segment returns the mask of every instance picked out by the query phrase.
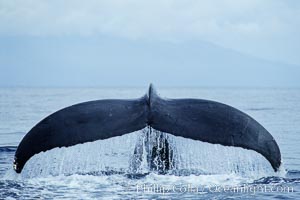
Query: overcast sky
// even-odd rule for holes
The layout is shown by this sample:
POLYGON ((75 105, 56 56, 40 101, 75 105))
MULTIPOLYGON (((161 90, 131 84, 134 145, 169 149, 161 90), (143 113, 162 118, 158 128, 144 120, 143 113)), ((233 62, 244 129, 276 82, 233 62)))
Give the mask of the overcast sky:
MULTIPOLYGON (((8 59, 14 57, 17 61, 22 54, 18 45, 26 43, 26 51, 30 52, 27 59, 37 59, 40 55, 36 53, 36 48, 42 48, 46 52, 51 53, 51 40, 59 41, 55 48, 61 49, 60 45, 65 44, 67 50, 73 47, 70 41, 64 42, 71 39, 77 48, 84 45, 87 50, 93 49, 95 44, 88 45, 83 42, 101 38, 110 38, 106 40, 129 41, 123 45, 141 45, 135 50, 139 51, 150 46, 143 47, 145 43, 177 45, 176 48, 181 45, 200 43, 211 44, 212 48, 226 50, 249 57, 279 64, 283 66, 287 65, 296 68, 300 65, 300 1, 294 0, 211 0, 204 1, 198 0, 153 0, 149 1, 133 0, 109 0, 105 1, 93 0, 80 1, 74 0, 67 1, 53 0, 0 0, 0 60, 2 78, 6 77, 5 82, 0 80, 0 85, 14 85, 8 81, 18 82, 21 76, 12 74, 17 72, 22 73, 21 67, 33 70, 30 62, 17 63, 8 59)), ((98 62, 95 57, 85 57, 79 61, 91 64, 98 62)), ((190 52, 198 48, 193 45, 186 53, 187 57, 191 57, 190 52)), ((54 63, 60 67, 58 63, 70 64, 62 59, 54 63)), ((294 82, 286 85, 293 86, 299 86, 300 82, 294 82)), ((201 62, 197 61, 199 69, 194 72, 201 72, 201 62)), ((98 66, 99 70, 109 70, 102 66, 98 66)), ((39 85, 39 80, 30 84, 39 85)), ((55 66, 51 66, 52 70, 56 71, 55 66)), ((152 70, 159 70, 154 65, 152 70)), ((128 48, 121 45, 117 48, 128 48)), ((232 76, 240 76, 234 72, 232 76)), ((101 64, 111 64, 107 61, 101 64)), ((25 80, 19 84, 26 84, 25 80)), ((239 84, 234 82, 228 85, 239 84)), ((125 62, 130 65, 130 60, 125 62)), ((115 56, 112 50, 111 56, 115 56)), ((228 67, 224 62, 224 68, 228 67)), ((77 70, 75 64, 73 70, 77 70)), ((141 76, 137 72, 135 76, 141 76)), ((131 85, 137 84, 133 81, 131 85)), ((221 85, 226 83, 220 81, 221 85)), ((54 59, 53 55, 48 56, 54 59)), ((188 69, 189 66, 182 66, 188 69)), ((81 52, 77 52, 79 57, 81 52)), ((43 64, 42 59, 39 64, 43 64)))

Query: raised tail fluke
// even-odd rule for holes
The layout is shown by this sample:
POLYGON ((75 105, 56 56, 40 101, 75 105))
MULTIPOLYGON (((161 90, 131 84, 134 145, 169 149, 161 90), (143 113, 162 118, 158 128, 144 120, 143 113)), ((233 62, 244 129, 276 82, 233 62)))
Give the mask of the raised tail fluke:
POLYGON ((264 156, 270 163, 276 172, 281 164, 281 156, 279 148, 275 140, 265 128, 252 118, 246 114, 234 108, 224 104, 207 100, 193 99, 164 99, 159 97, 151 84, 148 93, 141 98, 130 100, 102 100, 87 102, 68 107, 54 113, 44 119, 40 122, 27 133, 19 145, 15 155, 14 168, 18 174, 21 172, 26 162, 35 154, 58 147, 66 147, 82 143, 105 139, 140 130, 148 126, 160 131, 169 133, 173 135, 216 144, 239 147, 256 151, 264 156))

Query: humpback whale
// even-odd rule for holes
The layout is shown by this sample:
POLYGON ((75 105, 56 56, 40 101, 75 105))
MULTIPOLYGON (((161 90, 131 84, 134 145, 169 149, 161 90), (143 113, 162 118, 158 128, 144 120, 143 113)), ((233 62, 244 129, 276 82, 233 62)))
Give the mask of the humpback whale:
POLYGON ((270 133, 260 124, 250 116, 237 109, 225 104, 209 100, 197 99, 169 99, 161 98, 151 84, 146 95, 136 99, 114 99, 90 101, 70 106, 51 114, 36 125, 26 134, 20 143, 16 151, 13 168, 17 173, 21 173, 24 166, 29 159, 36 154, 58 147, 67 147, 82 143, 105 139, 126 134, 149 127, 159 131, 174 135, 210 143, 244 148, 258 152, 268 160, 274 170, 277 171, 281 164, 281 155, 280 150, 276 142, 270 133))

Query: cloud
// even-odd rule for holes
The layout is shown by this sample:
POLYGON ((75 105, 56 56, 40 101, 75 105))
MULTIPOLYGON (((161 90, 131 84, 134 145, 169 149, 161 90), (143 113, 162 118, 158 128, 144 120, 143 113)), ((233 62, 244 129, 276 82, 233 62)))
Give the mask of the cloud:
POLYGON ((177 0, 173 1, 168 0, 152 1, 126 0, 94 1, 74 1, 43 0, 37 1, 29 0, 25 1, 11 0, 2 0, 0 4, 1 33, 40 35, 45 35, 76 34, 91 35, 101 33, 109 33, 127 37, 136 38, 151 37, 161 39, 169 35, 179 39, 185 36, 201 37, 211 35, 217 35, 223 33, 230 33, 250 35, 276 33, 283 31, 283 26, 291 22, 290 17, 295 18, 290 11, 294 9, 287 6, 284 2, 272 1, 261 1, 253 0, 235 1, 231 0, 221 1, 197 1, 193 0, 181 1, 177 0))
POLYGON ((245 0, 241 1, 235 0, 211 0, 207 1, 195 0, 154 0, 150 1, 130 0, 109 0, 105 1, 91 0, 87 1, 71 0, 67 1, 51 0, 41 0, 37 1, 31 0, 0 0, 0 35, 59 36, 78 35, 87 37, 102 34, 128 38, 138 40, 165 40, 175 42, 190 40, 205 40, 229 48, 271 59, 277 59, 292 63, 300 64, 300 58, 294 52, 300 50, 300 41, 296 35, 300 35, 300 4, 293 1, 267 0, 245 0))

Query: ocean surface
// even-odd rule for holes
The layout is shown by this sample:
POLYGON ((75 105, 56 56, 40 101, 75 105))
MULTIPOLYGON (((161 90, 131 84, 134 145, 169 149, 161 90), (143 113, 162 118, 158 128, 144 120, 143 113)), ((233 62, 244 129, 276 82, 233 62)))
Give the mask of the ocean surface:
POLYGON ((145 94, 147 88, 0 88, 0 199, 202 199, 300 199, 300 89, 273 89, 225 88, 158 88, 158 92, 162 97, 175 98, 201 98, 222 102, 237 108, 250 115, 264 126, 273 136, 280 147, 283 163, 279 171, 275 173, 268 162, 259 154, 253 151, 232 147, 226 147, 174 136, 164 133, 173 147, 176 160, 174 169, 163 175, 149 169, 145 158, 136 172, 131 170, 135 146, 150 138, 146 138, 144 130, 105 140, 76 145, 68 148, 57 148, 33 156, 26 164, 21 174, 16 174, 12 168, 12 164, 17 146, 27 132, 42 119, 52 113, 67 106, 86 101, 110 98, 136 98, 145 94))

